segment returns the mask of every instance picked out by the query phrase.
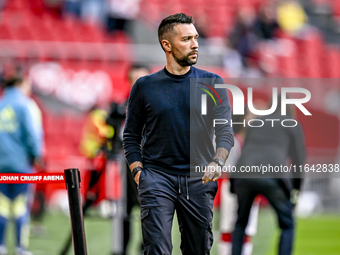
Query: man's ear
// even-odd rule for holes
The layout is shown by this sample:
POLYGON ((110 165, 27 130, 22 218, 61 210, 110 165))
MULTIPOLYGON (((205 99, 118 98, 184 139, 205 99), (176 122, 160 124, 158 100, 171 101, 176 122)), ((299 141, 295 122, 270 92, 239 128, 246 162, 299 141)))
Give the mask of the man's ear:
POLYGON ((172 48, 172 46, 169 40, 164 39, 161 41, 163 49, 167 52, 171 52, 172 48))

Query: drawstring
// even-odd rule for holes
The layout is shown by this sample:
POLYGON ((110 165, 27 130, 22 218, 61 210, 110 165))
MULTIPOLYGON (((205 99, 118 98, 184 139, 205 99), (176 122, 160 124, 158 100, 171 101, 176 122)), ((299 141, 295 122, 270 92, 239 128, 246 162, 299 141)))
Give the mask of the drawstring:
MULTIPOLYGON (((185 182, 186 190, 187 200, 188 200, 190 199, 189 194, 188 183, 187 176, 183 176, 185 177, 185 182)), ((177 176, 178 180, 179 189, 178 191, 180 195, 181 193, 181 176, 179 175, 177 176)))
POLYGON ((179 195, 181 192, 181 187, 180 176, 178 175, 179 191, 179 195))
POLYGON ((189 196, 188 185, 187 176, 185 176, 186 184, 187 200, 189 200, 189 196))

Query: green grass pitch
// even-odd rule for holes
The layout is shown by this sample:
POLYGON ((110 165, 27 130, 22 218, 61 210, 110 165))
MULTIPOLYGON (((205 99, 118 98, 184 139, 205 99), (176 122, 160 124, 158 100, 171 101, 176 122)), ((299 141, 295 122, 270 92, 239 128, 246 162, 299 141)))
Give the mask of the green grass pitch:
MULTIPOLYGON (((340 255, 340 215, 318 215, 305 218, 297 218, 296 224, 297 226, 294 255, 340 255)), ((70 218, 61 213, 47 213, 43 223, 46 230, 42 236, 35 236, 31 234, 30 241, 30 249, 36 255, 58 255, 67 236, 70 230, 70 218)), ((85 228, 88 252, 89 255, 107 255, 111 254, 111 221, 107 219, 103 219, 93 216, 85 218, 85 228)), ((254 239, 254 251, 253 255, 272 255, 276 254, 277 241, 279 237, 279 232, 277 228, 276 216, 271 209, 260 209, 258 232, 254 239)), ((133 234, 128 255, 138 255, 137 250, 141 241, 140 237, 139 210, 136 208, 133 213, 133 234)), ((172 236, 173 244, 173 255, 180 255, 179 243, 180 239, 178 228, 177 220, 175 217, 172 236)), ((218 227, 219 212, 216 210, 214 216, 214 233, 215 241, 211 253, 213 255, 217 255, 217 248, 219 236, 218 227)), ((13 235, 13 224, 10 224, 7 233, 7 242, 9 245, 9 250, 12 251, 14 246, 13 235)), ((73 246, 68 254, 73 254, 73 246)))

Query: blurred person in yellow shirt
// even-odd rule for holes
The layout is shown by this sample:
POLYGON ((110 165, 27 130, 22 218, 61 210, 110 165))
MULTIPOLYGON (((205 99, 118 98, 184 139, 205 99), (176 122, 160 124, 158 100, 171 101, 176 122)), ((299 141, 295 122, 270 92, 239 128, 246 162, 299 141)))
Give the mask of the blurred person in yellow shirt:
POLYGON ((308 21, 308 18, 303 8, 297 0, 284 0, 280 2, 279 3, 277 9, 277 17, 280 28, 284 31, 288 33, 293 35, 297 35, 305 29, 308 21))

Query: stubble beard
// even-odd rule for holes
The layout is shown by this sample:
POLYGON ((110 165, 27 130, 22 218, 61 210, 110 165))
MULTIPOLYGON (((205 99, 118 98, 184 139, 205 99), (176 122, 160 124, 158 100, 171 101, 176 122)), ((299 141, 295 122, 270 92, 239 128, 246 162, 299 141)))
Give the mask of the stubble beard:
MULTIPOLYGON (((197 59, 191 60, 189 57, 191 53, 192 55, 192 53, 191 51, 188 55, 180 57, 176 56, 176 54, 173 50, 172 54, 175 60, 179 65, 184 67, 185 66, 190 66, 196 64, 198 59, 198 54, 196 58, 197 59)), ((176 52, 178 52, 177 50, 176 52)))

